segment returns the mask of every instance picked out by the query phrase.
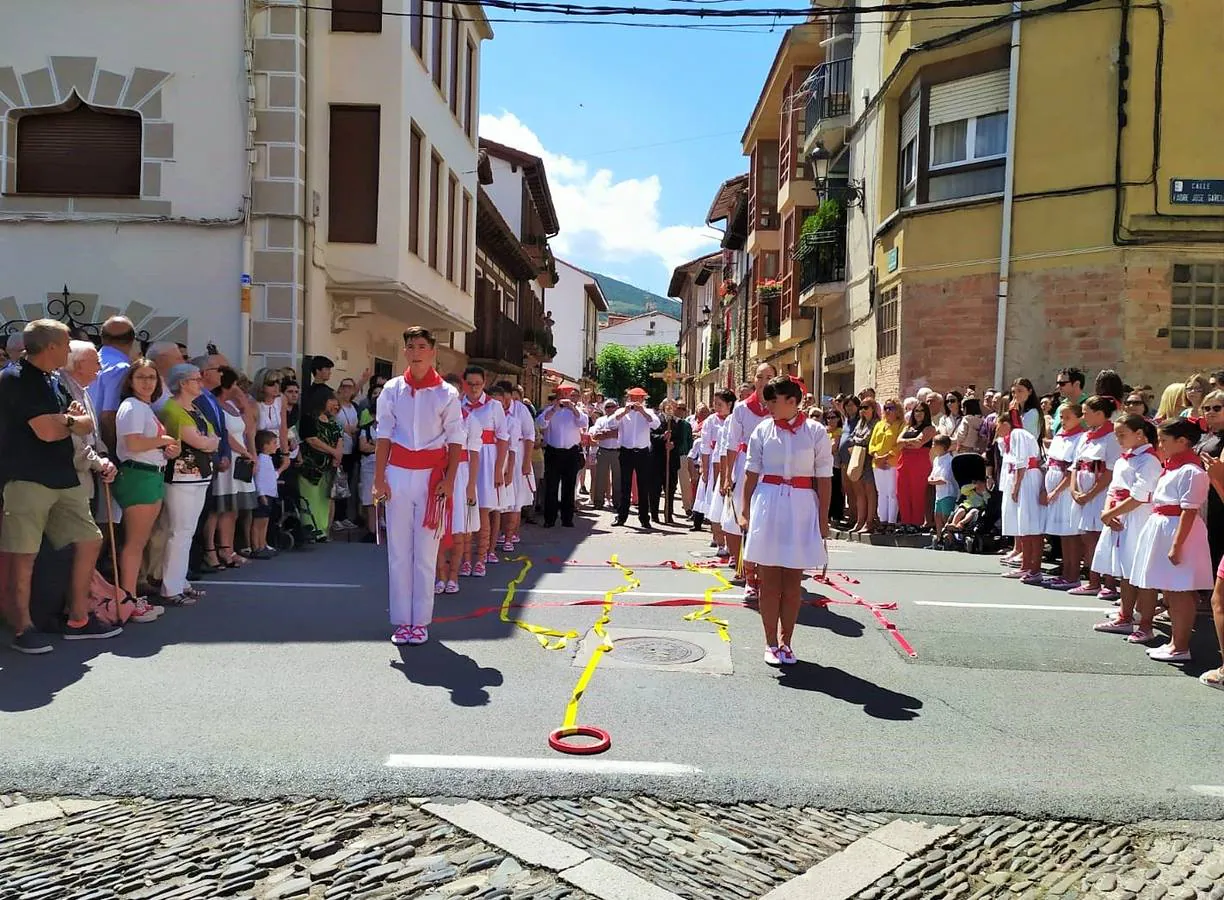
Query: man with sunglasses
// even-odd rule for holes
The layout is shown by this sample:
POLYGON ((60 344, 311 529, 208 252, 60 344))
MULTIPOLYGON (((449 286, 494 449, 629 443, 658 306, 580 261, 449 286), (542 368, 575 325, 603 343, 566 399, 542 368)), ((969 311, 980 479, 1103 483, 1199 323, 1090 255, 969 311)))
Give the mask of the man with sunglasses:
POLYGON ((1084 392, 1085 374, 1077 368, 1069 367, 1061 370, 1058 374, 1056 380, 1058 390, 1062 400, 1053 412, 1052 417, 1054 432, 1058 431, 1061 425, 1061 410, 1064 403, 1082 402, 1084 392))

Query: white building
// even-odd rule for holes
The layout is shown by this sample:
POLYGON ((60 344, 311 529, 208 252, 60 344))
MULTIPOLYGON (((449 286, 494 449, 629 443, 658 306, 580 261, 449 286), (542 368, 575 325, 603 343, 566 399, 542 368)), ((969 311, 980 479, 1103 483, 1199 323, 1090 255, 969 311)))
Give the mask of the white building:
POLYGON ((608 325, 600 329, 597 335, 597 351, 610 344, 615 344, 631 349, 653 344, 665 344, 674 347, 679 341, 681 322, 673 316, 652 311, 608 325))
POLYGON ((545 306, 554 318, 553 333, 557 354, 549 366, 571 381, 578 382, 586 372, 592 371, 597 354, 598 313, 607 311, 606 300, 596 279, 584 271, 558 258, 556 262, 558 277, 555 286, 545 292, 545 306))
POLYGON ((448 346, 439 360, 445 369, 462 364, 463 335, 472 325, 480 44, 493 35, 479 6, 405 0, 402 16, 383 15, 383 0, 349 0, 341 11, 290 0, 257 5, 231 0, 82 4, 74 0, 7 0, 0 30, 0 156, 4 195, 0 199, 0 308, 7 319, 37 316, 68 284, 79 320, 94 321, 123 310, 154 338, 184 339, 195 353, 212 339, 240 366, 300 365, 303 354, 324 354, 336 360, 339 375, 399 368, 399 332, 410 323, 431 327, 448 346), (252 285, 244 298, 244 273, 252 285))

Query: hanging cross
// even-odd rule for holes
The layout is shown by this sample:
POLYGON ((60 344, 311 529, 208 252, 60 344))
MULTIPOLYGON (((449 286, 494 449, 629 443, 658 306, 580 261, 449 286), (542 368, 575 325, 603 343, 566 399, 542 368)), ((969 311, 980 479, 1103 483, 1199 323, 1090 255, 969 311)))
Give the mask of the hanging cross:
POLYGON ((680 380, 680 376, 674 366, 675 358, 669 357, 664 371, 660 372, 651 373, 652 377, 658 378, 664 381, 667 386, 667 397, 672 400, 672 385, 680 380))

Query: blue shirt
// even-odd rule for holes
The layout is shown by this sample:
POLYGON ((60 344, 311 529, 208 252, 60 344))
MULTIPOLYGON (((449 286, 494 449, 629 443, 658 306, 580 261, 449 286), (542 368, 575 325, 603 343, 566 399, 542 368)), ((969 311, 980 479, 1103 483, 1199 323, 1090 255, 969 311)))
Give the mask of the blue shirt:
POLYGON ((195 401, 195 406, 208 420, 212 424, 216 434, 220 436, 218 450, 213 456, 217 459, 229 459, 232 454, 229 444, 224 412, 213 394, 206 389, 195 401))
POLYGON ((98 414, 105 412, 116 412, 121 402, 120 393, 121 384, 131 364, 128 355, 118 348, 111 346, 103 346, 99 351, 101 368, 94 382, 87 390, 98 414))

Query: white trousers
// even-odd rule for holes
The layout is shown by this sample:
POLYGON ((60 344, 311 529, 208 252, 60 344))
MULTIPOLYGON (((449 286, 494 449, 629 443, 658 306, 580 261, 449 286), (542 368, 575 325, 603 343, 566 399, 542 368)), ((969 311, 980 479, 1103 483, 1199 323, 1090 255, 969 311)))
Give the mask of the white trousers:
POLYGON ((877 512, 880 522, 886 524, 896 524, 898 517, 897 468, 891 467, 887 469, 875 468, 873 474, 878 494, 877 512))
POLYGON ((411 470, 388 465, 385 476, 392 496, 387 503, 387 535, 389 578, 389 614, 392 625, 428 626, 432 621, 436 567, 440 541, 433 529, 425 529, 423 523, 429 504, 428 488, 431 470, 411 470))
POLYGON ((191 546, 201 512, 209 490, 209 482, 171 483, 166 485, 164 505, 169 533, 165 549, 162 580, 162 596, 172 597, 182 593, 189 586, 186 577, 191 546))

